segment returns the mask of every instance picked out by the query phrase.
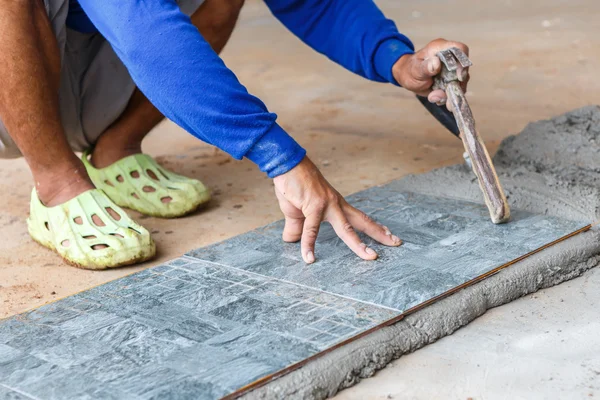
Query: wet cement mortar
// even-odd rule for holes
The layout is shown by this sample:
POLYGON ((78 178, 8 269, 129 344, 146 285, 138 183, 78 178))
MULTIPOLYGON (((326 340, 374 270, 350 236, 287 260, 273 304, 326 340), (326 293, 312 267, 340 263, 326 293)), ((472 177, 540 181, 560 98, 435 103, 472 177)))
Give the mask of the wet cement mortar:
MULTIPOLYGON (((502 305, 532 292, 555 285, 578 276, 597 265, 600 260, 600 230, 593 228, 521 261, 478 283, 406 317, 396 324, 385 327, 322 356, 302 367, 243 396, 244 399, 325 399, 373 374, 394 360, 450 334, 485 313, 488 309, 502 305)), ((529 124, 520 134, 504 140, 494 158, 494 162, 511 207, 570 219, 594 222, 600 218, 600 106, 588 106, 554 118, 529 124)), ((481 202, 482 196, 474 175, 464 164, 435 170, 426 174, 409 176, 393 183, 404 190, 481 202)))

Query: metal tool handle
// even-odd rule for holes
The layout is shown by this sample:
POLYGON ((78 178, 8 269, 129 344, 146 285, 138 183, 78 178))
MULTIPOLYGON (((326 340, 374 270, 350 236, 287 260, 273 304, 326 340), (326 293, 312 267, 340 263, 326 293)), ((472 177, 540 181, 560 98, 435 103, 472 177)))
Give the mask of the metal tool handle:
POLYGON ((471 160, 472 169, 476 175, 493 223, 497 224, 507 222, 510 217, 510 208, 491 159, 485 145, 476 128, 472 112, 457 77, 457 62, 464 67, 470 66, 471 62, 463 52, 456 48, 441 51, 438 55, 443 65, 441 74, 436 79, 435 87, 444 89, 456 120, 465 149, 468 153, 471 160))

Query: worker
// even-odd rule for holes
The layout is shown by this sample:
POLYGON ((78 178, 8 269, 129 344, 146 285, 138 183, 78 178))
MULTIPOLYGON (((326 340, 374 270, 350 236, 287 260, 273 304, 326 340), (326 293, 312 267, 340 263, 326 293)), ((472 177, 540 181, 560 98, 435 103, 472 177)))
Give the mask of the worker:
MULTIPOLYGON (((352 206, 329 184, 298 143, 276 122, 276 118, 257 97, 250 94, 218 56, 230 37, 244 0, 0 0, 0 158, 24 157, 34 178, 28 227, 31 238, 61 255, 67 262, 87 269, 104 269, 144 261, 155 255, 155 245, 148 231, 131 219, 120 206, 153 216, 169 218, 186 215, 210 199, 209 191, 200 181, 173 173, 141 151, 142 140, 165 116, 196 137, 223 150, 236 159, 248 158, 273 180, 276 195, 285 218, 283 241, 301 243, 301 256, 306 263, 315 262, 315 244, 321 222, 326 221, 357 256, 368 261, 378 258, 375 251, 363 243, 355 231, 361 231, 385 246, 399 246, 402 240, 352 206), (73 152, 83 152, 81 159, 73 152)), ((432 79, 441 69, 437 51, 454 46, 468 52, 466 45, 437 38, 416 53, 410 39, 399 33, 393 21, 386 19, 372 0, 265 0, 273 15, 305 43, 349 70, 370 80, 397 85, 440 104, 446 100, 443 91, 431 91, 432 79)), ((461 75, 464 86, 469 78, 466 70, 461 75)))

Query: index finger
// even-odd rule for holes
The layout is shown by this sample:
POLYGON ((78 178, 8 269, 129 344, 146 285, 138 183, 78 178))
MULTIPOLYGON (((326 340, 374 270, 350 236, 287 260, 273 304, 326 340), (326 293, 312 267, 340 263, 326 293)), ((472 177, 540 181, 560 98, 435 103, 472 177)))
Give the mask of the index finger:
POLYGON ((341 206, 337 205, 329 211, 326 219, 332 226, 338 236, 356 255, 365 260, 375 260, 378 256, 376 252, 365 244, 361 242, 361 240, 355 231, 351 223, 350 223, 342 210, 341 206))
POLYGON ((389 246, 399 246, 403 243, 397 236, 393 235, 391 231, 386 227, 377 223, 366 214, 348 204, 345 207, 345 212, 353 226, 358 230, 366 234, 380 243, 389 246))

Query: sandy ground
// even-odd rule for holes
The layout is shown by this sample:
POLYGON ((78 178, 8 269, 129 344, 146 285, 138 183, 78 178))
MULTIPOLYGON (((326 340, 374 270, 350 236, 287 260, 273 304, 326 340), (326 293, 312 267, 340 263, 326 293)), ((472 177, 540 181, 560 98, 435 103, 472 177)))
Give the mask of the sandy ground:
MULTIPOLYGON (((248 0, 237 29, 222 57, 251 92, 259 96, 279 117, 279 122, 302 144, 327 177, 344 195, 412 173, 418 173, 461 161, 461 143, 440 127, 410 94, 394 86, 372 83, 343 70, 299 42, 272 17, 261 1, 248 0)), ((596 78, 600 61, 600 38, 597 17, 600 13, 600 3, 592 0, 561 1, 553 0, 476 2, 465 0, 451 1, 379 0, 381 7, 419 47, 435 37, 451 38, 469 43, 473 63, 470 100, 480 129, 492 153, 503 138, 522 129, 527 122, 548 117, 585 105, 600 102, 600 81, 596 78)), ((15 314, 178 256, 189 250, 231 237, 280 218, 271 183, 249 161, 236 161, 190 136, 170 122, 165 122, 154 131, 145 144, 145 150, 170 169, 201 179, 214 191, 214 200, 207 209, 182 219, 164 220, 131 214, 151 230, 158 245, 159 255, 154 261, 140 266, 103 272, 84 271, 65 265, 59 257, 33 243, 26 232, 25 222, 31 185, 30 175, 23 160, 0 161, 0 192, 4 193, 0 219, 0 318, 15 314)))

